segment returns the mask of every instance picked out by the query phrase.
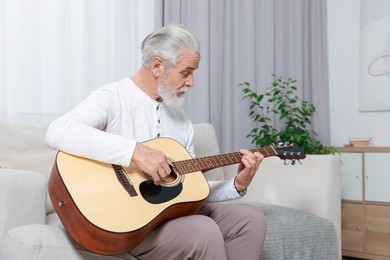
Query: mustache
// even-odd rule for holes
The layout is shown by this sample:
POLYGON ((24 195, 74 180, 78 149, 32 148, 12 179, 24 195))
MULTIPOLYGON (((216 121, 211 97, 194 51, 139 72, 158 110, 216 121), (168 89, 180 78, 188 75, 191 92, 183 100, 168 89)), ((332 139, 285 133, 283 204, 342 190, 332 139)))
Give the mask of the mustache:
POLYGON ((189 87, 184 87, 176 91, 176 93, 183 93, 181 92, 187 93, 189 89, 189 87))

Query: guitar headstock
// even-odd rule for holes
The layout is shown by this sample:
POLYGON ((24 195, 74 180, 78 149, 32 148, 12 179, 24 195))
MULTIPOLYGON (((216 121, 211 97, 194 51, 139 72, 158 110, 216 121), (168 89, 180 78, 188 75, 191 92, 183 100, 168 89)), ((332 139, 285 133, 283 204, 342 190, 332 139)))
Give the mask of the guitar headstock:
POLYGON ((285 160, 285 164, 288 164, 287 161, 291 161, 293 165, 295 164, 296 160, 300 160, 305 158, 306 156, 305 154, 300 147, 296 144, 280 144, 276 145, 272 145, 275 150, 279 158, 285 160))

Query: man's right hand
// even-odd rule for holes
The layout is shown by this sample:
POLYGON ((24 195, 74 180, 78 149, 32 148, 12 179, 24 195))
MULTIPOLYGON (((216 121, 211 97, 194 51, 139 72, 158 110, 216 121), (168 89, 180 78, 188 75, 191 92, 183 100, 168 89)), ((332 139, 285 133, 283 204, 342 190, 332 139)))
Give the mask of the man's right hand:
POLYGON ((151 177, 155 185, 159 185, 164 179, 168 177, 171 172, 171 170, 167 162, 167 158, 165 154, 159 150, 153 149, 141 143, 137 143, 135 150, 133 154, 132 161, 137 164, 140 169, 151 177))

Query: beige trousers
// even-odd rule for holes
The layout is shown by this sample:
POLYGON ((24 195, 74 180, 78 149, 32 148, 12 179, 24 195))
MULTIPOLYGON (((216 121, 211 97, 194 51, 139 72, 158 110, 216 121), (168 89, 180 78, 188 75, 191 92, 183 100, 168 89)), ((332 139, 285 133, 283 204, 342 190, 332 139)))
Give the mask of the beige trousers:
POLYGON ((129 252, 139 259, 158 259, 173 260, 189 259, 222 260, 226 259, 233 260, 258 260, 265 239, 266 221, 263 213, 257 208, 251 205, 243 204, 211 204, 205 204, 198 215, 182 217, 172 220, 162 225, 150 235, 139 245, 129 252))

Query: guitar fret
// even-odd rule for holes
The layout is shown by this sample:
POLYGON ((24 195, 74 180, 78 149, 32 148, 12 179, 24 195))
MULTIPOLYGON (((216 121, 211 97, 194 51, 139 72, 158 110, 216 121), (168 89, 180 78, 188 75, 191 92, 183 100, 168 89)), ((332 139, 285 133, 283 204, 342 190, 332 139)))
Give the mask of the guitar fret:
POLYGON ((214 163, 215 166, 219 166, 221 165, 217 162, 219 162, 216 157, 217 156, 212 156, 211 158, 214 163))
POLYGON ((251 151, 255 152, 259 152, 263 154, 266 157, 268 157, 276 155, 275 151, 274 150, 271 146, 266 146, 268 147, 263 147, 252 149, 251 151))
POLYGON ((242 157, 241 153, 235 153, 237 161, 237 162, 241 162, 242 158, 242 157))
POLYGON ((174 165, 178 170, 179 173, 183 173, 190 172, 188 168, 188 163, 185 161, 178 161, 180 162, 175 162, 174 165))
POLYGON ((224 157, 225 156, 219 156, 219 166, 221 166, 226 165, 226 161, 224 157))
POLYGON ((235 162, 234 157, 232 153, 228 153, 230 154, 227 154, 227 156, 230 161, 230 163, 234 163, 235 162))
POLYGON ((261 153, 266 157, 270 156, 270 154, 268 152, 267 147, 261 149, 261 153))
POLYGON ((209 159, 211 158, 209 156, 208 158, 204 158, 202 161, 204 162, 207 167, 211 167, 212 165, 209 159))
POLYGON ((192 165, 196 172, 197 171, 200 169, 198 162, 198 160, 194 160, 193 163, 193 165, 192 165))
POLYGON ((258 150, 262 150, 259 152, 261 153, 265 156, 268 157, 269 155, 269 154, 266 148, 262 148, 258 150))
POLYGON ((188 162, 186 166, 186 167, 192 171, 196 171, 195 165, 192 163, 188 162))
POLYGON ((207 166, 204 161, 205 160, 198 159, 201 165, 201 169, 207 168, 207 166))
POLYGON ((271 146, 267 146, 266 149, 267 149, 271 152, 269 153, 270 155, 268 156, 273 156, 277 155, 277 153, 273 147, 271 146))

